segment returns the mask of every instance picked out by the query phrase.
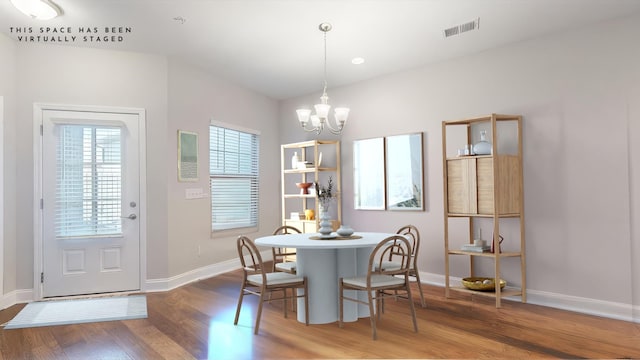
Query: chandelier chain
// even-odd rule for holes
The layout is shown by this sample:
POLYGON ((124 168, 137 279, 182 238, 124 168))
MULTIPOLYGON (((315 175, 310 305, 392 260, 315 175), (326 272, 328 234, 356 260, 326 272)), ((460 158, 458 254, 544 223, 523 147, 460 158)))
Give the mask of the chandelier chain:
POLYGON ((327 33, 328 29, 327 31, 323 31, 324 33, 324 91, 326 94, 327 82, 327 33))

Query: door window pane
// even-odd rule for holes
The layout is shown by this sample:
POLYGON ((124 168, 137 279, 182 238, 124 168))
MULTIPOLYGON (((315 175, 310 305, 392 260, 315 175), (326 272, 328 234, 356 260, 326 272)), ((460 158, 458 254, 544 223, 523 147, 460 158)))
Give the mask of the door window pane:
POLYGON ((116 127, 106 127, 75 125, 59 125, 59 132, 56 159, 56 208, 55 231, 57 237, 91 236, 100 235, 114 235, 121 234, 122 227, 121 210, 122 174, 121 129, 116 127))

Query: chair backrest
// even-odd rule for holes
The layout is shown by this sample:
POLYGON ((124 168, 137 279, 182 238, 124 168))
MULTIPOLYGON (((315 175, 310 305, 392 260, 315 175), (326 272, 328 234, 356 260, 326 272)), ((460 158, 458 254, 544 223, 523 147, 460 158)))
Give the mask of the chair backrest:
POLYGON ((376 245, 371 254, 369 260, 368 282, 370 283, 371 275, 375 274, 398 275, 403 275, 408 276, 411 264, 411 244, 404 236, 398 235, 394 235, 384 239, 376 245), (388 258, 392 258, 400 266, 389 269, 385 269, 383 265, 384 259, 388 258))
POLYGON ((397 230, 396 234, 404 235, 409 241, 411 248, 412 266, 416 267, 417 255, 419 250, 420 242, 420 235, 418 230, 415 226, 411 225, 406 225, 397 230))
POLYGON ((256 274, 262 274, 263 279, 263 283, 266 283, 266 270, 263 264, 262 258, 258 249, 252 240, 245 236, 239 236, 237 240, 237 249, 240 260, 245 276, 256 274))
POLYGON ((285 225, 277 228, 273 233, 273 235, 281 235, 297 233, 301 233, 301 231, 295 227, 287 225, 285 225))
MULTIPOLYGON (((290 260, 289 256, 291 259, 293 255, 296 255, 295 249, 289 249, 285 247, 272 247, 272 253, 274 262, 278 262, 281 260, 290 260)), ((277 228, 273 233, 273 235, 284 235, 288 234, 301 233, 301 231, 295 227, 287 225, 285 225, 277 228)))

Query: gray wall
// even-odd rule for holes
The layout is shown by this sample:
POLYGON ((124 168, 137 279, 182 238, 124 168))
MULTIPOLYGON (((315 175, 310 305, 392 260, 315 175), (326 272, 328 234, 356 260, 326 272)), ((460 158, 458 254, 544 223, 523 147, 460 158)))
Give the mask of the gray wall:
POLYGON ((11 175, 15 172, 16 158, 14 149, 16 144, 15 131, 16 75, 16 44, 4 34, 0 34, 0 93, 4 98, 4 123, 0 125, 5 127, 2 141, 4 157, 4 181, 3 228, 4 247, 3 252, 4 271, 0 271, 0 276, 4 276, 3 286, 6 294, 7 289, 12 290, 16 288, 16 227, 15 204, 16 199, 15 192, 15 177, 11 175))
MULTIPOLYGON (((554 294, 599 300, 605 302, 640 305, 640 280, 638 276, 639 260, 638 170, 640 157, 637 143, 640 139, 640 47, 636 38, 640 31, 640 17, 636 17, 517 44, 340 88, 328 88, 329 96, 336 102, 350 105, 351 115, 343 136, 343 220, 357 230, 390 231, 408 223, 418 225, 423 241, 418 264, 422 271, 430 273, 429 280, 442 283, 444 271, 441 122, 493 113, 520 114, 524 116, 524 157, 527 270, 528 287, 535 295, 554 294), (353 209, 352 140, 419 131, 425 134, 425 176, 426 212, 361 211, 353 209)), ((314 104, 321 93, 281 102, 282 141, 296 141, 311 137, 296 128, 295 108, 302 104, 314 104)), ((503 264, 503 277, 512 284, 520 284, 519 262, 507 260, 503 264)), ((501 231, 506 238, 505 247, 515 246, 516 224, 508 221, 501 231)), ((453 276, 468 276, 468 261, 453 261, 453 276)), ((490 238, 491 224, 483 224, 483 234, 490 238)), ((491 274, 491 265, 483 264, 480 273, 491 274)))
POLYGON ((236 239, 240 233, 253 238, 271 233, 280 222, 279 212, 273 211, 274 204, 279 204, 279 151, 278 106, 277 102, 264 96, 216 78, 197 68, 174 61, 169 61, 169 138, 167 144, 170 167, 167 173, 169 227, 169 263, 171 275, 177 275, 201 267, 237 258, 236 239), (185 199, 185 190, 191 188, 201 188, 206 193, 209 188, 209 180, 208 127, 211 119, 260 132, 260 210, 259 221, 260 227, 257 232, 235 231, 211 234, 211 222, 210 197, 192 200, 185 199), (185 130, 199 133, 199 181, 195 183, 178 182, 176 161, 177 155, 177 130, 185 130))

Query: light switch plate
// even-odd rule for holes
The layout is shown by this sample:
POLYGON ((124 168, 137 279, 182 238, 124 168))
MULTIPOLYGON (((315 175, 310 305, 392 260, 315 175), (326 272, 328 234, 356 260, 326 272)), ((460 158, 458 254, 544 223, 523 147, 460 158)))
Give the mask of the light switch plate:
POLYGON ((198 199, 203 198, 207 195, 204 193, 202 188, 190 188, 185 190, 185 198, 188 199, 198 199))

